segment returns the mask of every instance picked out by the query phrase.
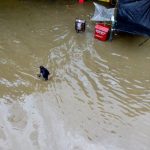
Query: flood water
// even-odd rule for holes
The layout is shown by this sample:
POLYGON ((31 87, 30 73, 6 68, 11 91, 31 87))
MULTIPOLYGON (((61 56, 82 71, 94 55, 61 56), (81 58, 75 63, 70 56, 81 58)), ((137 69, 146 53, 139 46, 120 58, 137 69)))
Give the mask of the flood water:
POLYGON ((150 40, 141 45, 145 38, 124 34, 117 35, 112 42, 102 42, 93 38, 94 27, 95 23, 91 22, 90 18, 94 12, 94 8, 93 4, 88 2, 80 5, 72 1, 28 0, 7 0, 0 3, 0 86, 0 150, 99 150, 149 150, 150 144, 150 45, 150 40), (81 33, 77 34, 74 29, 75 17, 86 19, 87 24, 85 33, 81 33), (50 79, 46 82, 37 78, 40 64, 47 67, 52 74, 50 79))

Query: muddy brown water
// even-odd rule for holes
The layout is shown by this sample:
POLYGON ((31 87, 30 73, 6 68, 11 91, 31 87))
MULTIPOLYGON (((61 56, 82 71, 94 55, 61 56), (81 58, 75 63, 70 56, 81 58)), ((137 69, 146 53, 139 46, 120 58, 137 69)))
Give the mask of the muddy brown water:
POLYGON ((149 150, 150 144, 150 44, 150 40, 140 46, 138 45, 145 40, 145 38, 124 34, 117 35, 112 42, 102 42, 93 38, 94 23, 89 20, 94 11, 94 7, 92 3, 87 3, 80 5, 72 1, 61 1, 19 0, 8 0, 0 3, 0 86, 0 150, 24 150, 28 149, 33 150, 149 150), (51 79, 47 82, 37 79, 40 64, 46 67, 53 73, 51 79), (75 17, 86 19, 87 25, 85 33, 77 34, 74 29, 75 17))

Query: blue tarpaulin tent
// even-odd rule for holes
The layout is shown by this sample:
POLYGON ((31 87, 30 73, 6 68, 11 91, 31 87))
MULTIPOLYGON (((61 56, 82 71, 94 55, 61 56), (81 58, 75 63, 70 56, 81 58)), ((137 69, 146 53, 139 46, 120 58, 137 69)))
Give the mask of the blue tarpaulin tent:
POLYGON ((139 35, 150 36, 150 0, 118 0, 117 10, 116 19, 115 29, 119 31, 126 32, 139 35))

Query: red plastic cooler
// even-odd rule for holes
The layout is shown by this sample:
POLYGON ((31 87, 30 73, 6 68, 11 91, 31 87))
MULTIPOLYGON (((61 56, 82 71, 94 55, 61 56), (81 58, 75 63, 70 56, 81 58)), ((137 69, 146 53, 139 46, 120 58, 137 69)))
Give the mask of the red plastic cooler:
POLYGON ((110 26, 106 25, 102 23, 98 24, 95 26, 95 36, 94 37, 102 41, 106 41, 108 39, 110 30, 110 26))

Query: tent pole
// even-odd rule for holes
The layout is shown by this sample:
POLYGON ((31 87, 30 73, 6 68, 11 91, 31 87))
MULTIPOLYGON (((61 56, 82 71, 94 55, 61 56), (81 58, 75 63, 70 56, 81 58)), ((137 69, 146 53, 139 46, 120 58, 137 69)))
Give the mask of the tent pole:
POLYGON ((113 37, 113 34, 115 30, 114 28, 115 26, 117 13, 118 1, 120 0, 116 0, 115 10, 113 19, 112 20, 111 31, 110 32, 109 41, 112 41, 113 37))

